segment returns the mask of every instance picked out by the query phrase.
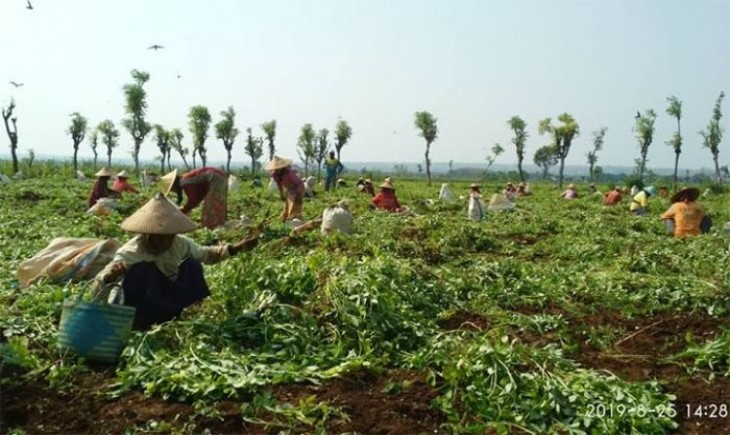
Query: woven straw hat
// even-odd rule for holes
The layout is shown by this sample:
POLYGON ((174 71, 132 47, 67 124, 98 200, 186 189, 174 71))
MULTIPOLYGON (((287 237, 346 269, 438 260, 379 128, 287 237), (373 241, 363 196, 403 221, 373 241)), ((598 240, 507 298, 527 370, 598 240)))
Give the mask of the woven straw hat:
POLYGON ((691 201, 695 201, 699 198, 700 194, 699 189, 695 188, 683 188, 671 197, 670 202, 673 204, 677 202, 681 202, 685 196, 689 196, 691 201))
POLYGON ((394 186, 388 181, 384 181, 379 187, 383 189, 389 189, 394 190, 394 186))
POLYGON ((384 180, 384 182, 389 183, 393 183, 393 181, 392 177, 386 177, 384 180))
POLYGON ((189 232, 196 228, 195 224, 184 214, 168 199, 161 193, 159 193, 124 221, 120 224, 122 229, 129 232, 145 234, 176 234, 189 232))
POLYGON ((105 167, 103 167, 94 175, 97 177, 108 177, 112 176, 112 172, 105 167))
POLYGON ((292 160, 288 159, 281 158, 277 156, 273 156, 275 157, 266 165, 265 170, 271 171, 288 167, 292 164, 292 160))
POLYGON ((566 187, 569 189, 575 189, 575 185, 572 183, 571 183, 566 187))
POLYGON ((487 208, 490 210, 503 210, 510 209, 514 208, 514 204, 507 199, 504 195, 498 194, 494 194, 491 198, 489 204, 487 208))
POLYGON ((177 170, 175 169, 169 173, 164 176, 160 178, 159 183, 160 189, 163 195, 168 195, 172 187, 177 176, 177 170))
POLYGON ((124 170, 117 174, 118 179, 119 178, 128 178, 129 176, 126 170, 124 170))
POLYGON ((474 188, 480 188, 480 185, 477 183, 471 183, 469 187, 473 189, 474 188))

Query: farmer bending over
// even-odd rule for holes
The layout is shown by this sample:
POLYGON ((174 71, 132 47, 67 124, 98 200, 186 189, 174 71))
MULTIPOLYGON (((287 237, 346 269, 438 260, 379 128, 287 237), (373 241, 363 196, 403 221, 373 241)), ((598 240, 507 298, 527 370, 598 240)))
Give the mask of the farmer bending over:
POLYGON ((292 161, 275 156, 267 165, 265 169, 271 171, 271 177, 278 187, 281 200, 285 203, 281 216, 281 221, 285 222, 292 219, 301 219, 303 200, 305 190, 305 186, 302 180, 291 166, 292 161), (286 189, 286 195, 283 193, 286 189))
POLYGON ((678 238, 688 235, 697 235, 708 232, 712 223, 710 219, 696 202, 700 194, 699 190, 695 188, 686 188, 681 190, 671 197, 671 207, 661 216, 668 234, 673 235, 678 238))
POLYGON ((178 207, 183 201, 183 191, 188 199, 185 205, 180 209, 185 215, 203 203, 201 214, 201 222, 204 227, 212 229, 225 223, 227 219, 228 176, 217 168, 203 167, 186 173, 181 176, 177 176, 177 170, 172 171, 160 179, 161 192, 167 196, 171 190, 176 193, 178 207))
POLYGON ((649 186, 637 192, 633 197, 630 206, 630 210, 632 214, 637 216, 641 216, 645 214, 647 210, 648 202, 650 197, 655 195, 656 191, 653 186, 649 186))
POLYGON ((113 183, 112 190, 120 194, 120 195, 125 192, 134 193, 140 193, 133 185, 129 184, 128 180, 129 176, 125 169, 123 171, 117 174, 115 182, 113 183))
POLYGON ((94 279, 97 293, 104 285, 122 280, 124 304, 137 308, 133 326, 137 329, 146 329, 155 324, 165 322, 178 316, 183 309, 209 296, 210 292, 204 277, 201 263, 211 264, 219 262, 242 251, 253 249, 258 242, 258 235, 231 244, 209 247, 202 247, 181 234, 195 229, 195 224, 162 194, 158 194, 123 222, 120 228, 138 234, 119 249, 112 260, 94 279))
POLYGON ((93 207, 100 198, 118 197, 117 193, 109 189, 108 182, 112 174, 108 169, 104 167, 95 174, 97 178, 91 190, 87 201, 89 208, 93 207))

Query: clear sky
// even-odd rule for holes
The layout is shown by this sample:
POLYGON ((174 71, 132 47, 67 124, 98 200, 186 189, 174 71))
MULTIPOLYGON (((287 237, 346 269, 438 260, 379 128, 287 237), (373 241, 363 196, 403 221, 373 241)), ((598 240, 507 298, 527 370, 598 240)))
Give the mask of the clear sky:
MULTIPOLYGON (((603 126, 609 127, 598 164, 631 166, 639 151, 632 130, 636 111, 652 108, 658 112, 655 141, 649 152, 649 167, 672 167, 674 155, 665 143, 674 132, 675 122, 665 113, 667 96, 675 95, 684 101, 682 127, 686 143, 679 167, 695 169, 713 166, 697 132, 706 126, 719 91, 730 92, 730 0, 505 0, 501 1, 473 0, 31 0, 34 10, 27 10, 25 0, 0 0, 0 104, 6 106, 12 96, 16 99, 21 157, 31 148, 38 154, 71 156, 70 113, 78 111, 93 125, 110 118, 123 133, 115 156, 129 157, 132 139, 119 123, 124 116, 122 85, 131 82, 130 70, 148 71, 148 120, 168 128, 179 127, 187 134, 184 143, 190 146, 187 115, 192 105, 207 105, 216 123, 220 112, 231 104, 237 112, 236 122, 242 133, 249 125, 260 135, 260 123, 276 118, 278 154, 295 159, 295 144, 302 124, 333 130, 339 116, 349 122, 355 134, 343 151, 343 161, 422 162, 425 145, 412 124, 415 111, 428 110, 437 117, 440 135, 432 147, 433 161, 483 162, 493 142, 507 143, 512 135, 505 121, 517 114, 528 123, 527 163, 536 149, 550 140, 537 134, 537 121, 568 111, 577 119, 582 131, 565 163, 584 164, 591 145, 591 132, 603 126), (152 43, 165 46, 161 51, 147 50, 152 43), (10 81, 25 83, 16 90, 10 81)), ((210 160, 224 159, 225 150, 212 131, 207 146, 210 160)), ((143 144, 141 156, 150 160, 158 151, 150 137, 143 144)), ((721 143, 720 164, 730 163, 730 136, 721 143)), ((245 163, 242 134, 234 146, 234 161, 245 163)), ((516 161, 513 145, 496 163, 516 161)), ((7 154, 9 140, 0 130, 0 152, 7 154)), ((725 99, 723 125, 730 119, 730 99, 725 99)), ((79 152, 84 158, 92 155, 86 141, 79 152)))

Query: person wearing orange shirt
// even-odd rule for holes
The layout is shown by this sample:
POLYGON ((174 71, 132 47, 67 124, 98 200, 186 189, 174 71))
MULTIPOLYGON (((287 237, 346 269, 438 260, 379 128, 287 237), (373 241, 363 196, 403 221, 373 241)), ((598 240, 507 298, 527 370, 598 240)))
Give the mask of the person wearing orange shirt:
POLYGON ((622 197, 621 190, 617 187, 614 188, 604 194, 604 200, 603 202, 605 206, 612 206, 617 204, 622 201, 622 197))
POLYGON ((667 233, 679 238, 689 235, 697 235, 708 232, 711 226, 711 220, 696 202, 700 194, 699 190, 695 188, 684 188, 671 197, 672 206, 660 217, 664 222, 667 233))
POLYGON ((123 171, 117 174, 115 182, 113 183, 112 190, 113 190, 120 194, 124 192, 135 193, 140 193, 133 185, 129 184, 128 180, 129 176, 125 169, 123 171))

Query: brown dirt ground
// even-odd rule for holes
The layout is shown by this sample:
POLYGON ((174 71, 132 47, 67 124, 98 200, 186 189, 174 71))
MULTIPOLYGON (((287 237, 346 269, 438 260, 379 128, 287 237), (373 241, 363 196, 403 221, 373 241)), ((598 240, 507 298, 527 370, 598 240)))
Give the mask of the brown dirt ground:
MULTIPOLYGON (((158 398, 149 398, 138 392, 129 393, 117 399, 106 398, 102 394, 114 380, 113 368, 80 375, 71 392, 59 393, 51 390, 42 382, 31 382, 20 387, 0 392, 0 434, 19 427, 32 434, 117 434, 133 427, 143 428, 151 421, 168 424, 173 428, 196 432, 208 429, 214 433, 275 433, 279 430, 244 422, 240 412, 240 402, 222 401, 215 405, 220 418, 207 418, 198 416, 192 404, 168 401, 158 398)), ((386 376, 377 376, 368 372, 356 372, 345 378, 331 380, 320 386, 304 385, 277 386, 273 390, 274 397, 280 402, 297 403, 299 399, 315 395, 318 400, 339 407, 349 416, 349 420, 331 421, 327 428, 330 433, 438 433, 445 418, 439 411, 431 408, 431 402, 438 393, 426 383, 423 376, 409 372, 394 372, 386 376), (383 388, 391 382, 404 382, 402 391, 385 392, 383 388)), ((295 432, 312 432, 312 427, 295 428, 295 432)))

